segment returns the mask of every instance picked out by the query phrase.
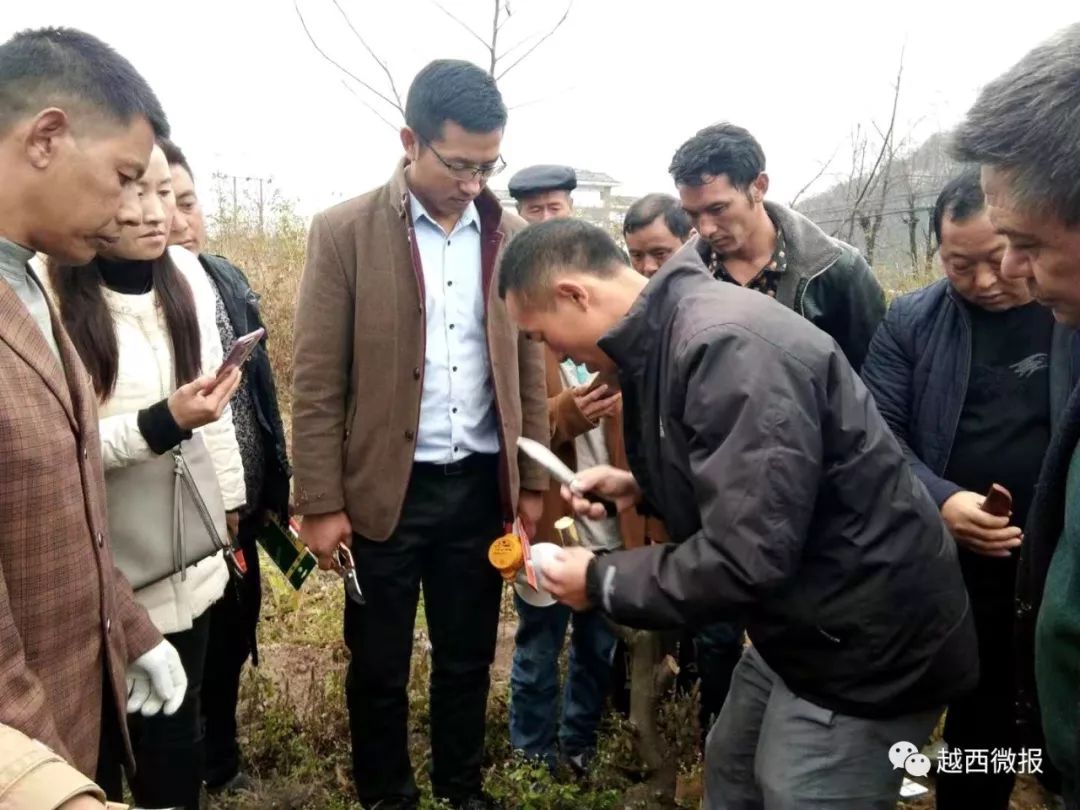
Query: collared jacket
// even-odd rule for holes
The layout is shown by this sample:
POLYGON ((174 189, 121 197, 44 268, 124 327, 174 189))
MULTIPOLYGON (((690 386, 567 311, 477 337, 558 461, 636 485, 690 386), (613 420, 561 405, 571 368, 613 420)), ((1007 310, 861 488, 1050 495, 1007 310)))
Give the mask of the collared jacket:
POLYGON ((50 302, 54 337, 61 355, 58 361, 36 322, 11 287, 0 280, 0 471, 0 678, 0 722, 42 742, 86 775, 97 772, 102 707, 107 700, 127 741, 125 672, 128 664, 163 641, 144 608, 137 603, 125 578, 114 567, 110 544, 96 395, 89 376, 50 302))
POLYGON ((693 246, 686 246, 651 280, 622 322, 600 340, 600 347, 617 362, 623 393, 627 450, 631 469, 647 497, 647 507, 661 516, 673 543, 599 557, 590 565, 589 592, 620 625, 660 627, 745 616, 754 646, 794 693, 829 710, 862 717, 889 717, 941 706, 973 686, 978 675, 975 636, 955 544, 862 383, 832 339, 758 293, 713 281, 693 246))
MULTIPOLYGON (((939 507, 962 487, 942 478, 948 464, 967 393, 972 353, 972 331, 969 313, 947 279, 941 279, 924 288, 895 299, 875 336, 861 374, 877 405, 902 447, 917 476, 924 484, 939 507)), ((1051 344, 1049 373, 1051 425, 1058 423, 1072 386, 1072 330, 1055 323, 1051 344)))
MULTIPOLYGON (((403 160, 387 184, 316 215, 311 224, 305 270, 301 281, 295 327, 293 438, 296 512, 303 515, 346 510, 354 531, 371 540, 386 540, 397 527, 412 469, 422 398, 426 332, 425 285, 410 214, 403 160)), ((521 435, 548 444, 548 423, 542 347, 515 328, 492 280, 506 242, 525 222, 503 209, 494 194, 485 189, 476 200, 481 232, 481 274, 485 305, 484 316, 500 443, 500 486, 504 521, 512 522, 520 489, 547 490, 548 472, 516 450, 516 438, 521 435)))
MULTIPOLYGON (((807 217, 782 205, 767 201, 765 205, 770 217, 783 232, 786 244, 787 269, 780 279, 776 292, 777 301, 805 318, 835 339, 856 372, 861 368, 871 340, 885 313, 885 299, 883 290, 859 250, 828 235, 807 217)), ((707 265, 710 251, 708 242, 695 235, 690 241, 701 258, 707 265)))

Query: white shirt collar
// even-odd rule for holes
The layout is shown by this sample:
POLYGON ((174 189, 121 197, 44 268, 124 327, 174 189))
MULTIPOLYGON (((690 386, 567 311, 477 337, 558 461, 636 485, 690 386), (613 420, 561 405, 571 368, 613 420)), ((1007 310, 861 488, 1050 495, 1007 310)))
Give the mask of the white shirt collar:
MULTIPOLYGON (((441 231, 442 227, 427 211, 423 204, 410 189, 409 194, 411 214, 414 224, 424 219, 441 231)), ((473 224, 479 232, 479 216, 474 200, 466 208, 459 219, 453 230, 457 231, 473 224)))

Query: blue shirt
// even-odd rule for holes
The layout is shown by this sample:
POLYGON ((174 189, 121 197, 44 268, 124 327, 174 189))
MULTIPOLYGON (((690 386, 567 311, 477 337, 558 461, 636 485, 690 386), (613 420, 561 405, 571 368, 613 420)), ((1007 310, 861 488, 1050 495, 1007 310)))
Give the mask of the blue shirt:
POLYGON ((481 263, 481 238, 478 211, 471 203, 449 234, 428 214, 419 200, 410 193, 410 204, 425 287, 426 345, 423 386, 415 461, 434 463, 451 463, 474 453, 498 453, 500 448, 485 322, 485 307, 481 263))

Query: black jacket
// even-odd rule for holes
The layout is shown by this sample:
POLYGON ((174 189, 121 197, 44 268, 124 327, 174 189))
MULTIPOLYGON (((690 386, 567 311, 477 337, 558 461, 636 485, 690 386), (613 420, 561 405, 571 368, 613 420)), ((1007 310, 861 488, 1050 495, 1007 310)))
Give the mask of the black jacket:
MULTIPOLYGON (((268 332, 251 355, 244 368, 244 384, 250 388, 264 445, 267 465, 260 504, 251 506, 270 511, 283 523, 288 520, 291 470, 287 457, 286 442, 267 345, 269 338, 268 332)), ((259 311, 259 299, 242 271, 223 257, 211 254, 199 254, 200 261, 221 295, 227 313, 237 337, 265 327, 259 311)))
MULTIPOLYGON (((861 374, 878 407, 904 449, 909 461, 939 507, 962 487, 942 478, 951 454, 966 395, 972 355, 971 318, 947 279, 942 279, 922 289, 896 298, 873 340, 861 374)), ((1049 360, 1050 412, 1051 424, 1057 424, 1072 386, 1073 330, 1055 323, 1049 360)))
POLYGON ((975 635, 953 541, 863 385, 832 339, 759 293, 713 281, 693 246, 686 246, 651 280, 627 317, 599 343, 618 365, 624 400, 625 437, 631 470, 676 543, 608 554, 590 565, 591 590, 614 620, 631 626, 660 627, 746 616, 751 642, 793 692, 821 706, 853 716, 887 717, 938 706, 973 686, 978 675, 975 635))
MULTIPOLYGON (((864 259, 854 247, 831 237, 805 216, 784 206, 767 201, 765 205, 771 219, 783 230, 786 246, 787 271, 781 278, 776 293, 777 301, 802 316, 834 338, 856 371, 861 368, 871 340, 886 311, 884 292, 864 259)), ((698 252, 704 259, 708 249, 707 243, 694 236, 698 252)))

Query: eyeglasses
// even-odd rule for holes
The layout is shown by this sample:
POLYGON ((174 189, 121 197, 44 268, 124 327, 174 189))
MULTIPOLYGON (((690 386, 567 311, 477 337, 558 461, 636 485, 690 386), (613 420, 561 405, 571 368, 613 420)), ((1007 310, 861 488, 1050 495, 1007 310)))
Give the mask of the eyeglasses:
POLYGON ((500 154, 494 163, 480 166, 471 164, 451 163, 444 159, 430 143, 425 141, 426 145, 452 176, 461 181, 468 181, 477 179, 486 180, 502 172, 507 165, 500 154))

